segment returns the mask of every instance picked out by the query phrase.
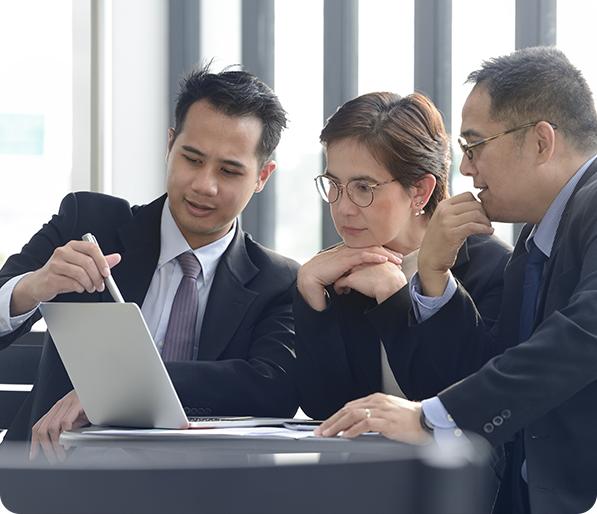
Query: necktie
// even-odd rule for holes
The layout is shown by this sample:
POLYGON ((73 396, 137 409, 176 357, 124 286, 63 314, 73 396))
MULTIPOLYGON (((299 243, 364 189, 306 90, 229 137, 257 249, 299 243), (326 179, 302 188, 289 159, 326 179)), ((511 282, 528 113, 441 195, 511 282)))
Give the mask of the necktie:
POLYGON ((196 324, 199 300, 196 281, 201 271, 201 266, 193 253, 186 252, 176 257, 183 271, 183 277, 176 292, 167 328, 162 355, 163 361, 183 361, 192 359, 196 324))
POLYGON ((533 325, 534 321, 538 295, 542 281, 543 270, 547 257, 535 244, 532 239, 529 243, 529 256, 525 271, 525 275, 523 287, 523 297, 519 329, 519 344, 525 341, 529 338, 533 325))
MULTIPOLYGON (((527 264, 525 268, 525 276, 523 286, 523 297, 519 329, 519 343, 522 343, 528 339, 531 333, 535 318, 537 301, 543 277, 543 270, 547 257, 535 244, 532 238, 529 244, 529 255, 527 264)), ((514 443, 512 447, 512 505, 514 514, 523 514, 528 511, 528 495, 521 476, 521 470, 525 459, 524 438, 524 429, 515 434, 514 443)))

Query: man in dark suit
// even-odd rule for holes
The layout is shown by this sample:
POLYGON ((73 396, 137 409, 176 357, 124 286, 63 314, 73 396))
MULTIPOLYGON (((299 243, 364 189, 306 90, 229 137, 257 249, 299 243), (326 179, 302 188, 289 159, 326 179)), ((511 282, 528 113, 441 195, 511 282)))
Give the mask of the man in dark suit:
MULTIPOLYGON (((286 114, 275 95, 265 84, 249 73, 229 70, 216 74, 198 68, 182 80, 175 113, 175 128, 170 129, 167 150, 167 194, 147 205, 131 207, 125 200, 94 193, 69 194, 63 201, 58 214, 33 237, 20 253, 9 258, 0 273, 0 346, 4 348, 26 332, 40 316, 37 307, 41 301, 99 302, 113 300, 103 284, 111 269, 125 300, 139 304, 160 351, 168 340, 166 335, 176 290, 183 274, 177 255, 191 252, 202 267, 197 282, 199 304, 194 339, 188 343, 188 359, 168 359, 166 366, 185 409, 190 415, 245 415, 293 417, 298 406, 291 376, 294 359, 294 330, 291 306, 299 264, 259 245, 240 228, 237 218, 255 192, 261 191, 276 165, 270 158, 286 124, 286 114), (80 240, 87 231, 94 234, 100 246, 80 240)), ((46 337, 40 368, 33 390, 6 437, 9 441, 31 437, 31 457, 35 459, 41 448, 51 462, 65 460, 65 451, 57 441, 61 431, 88 423, 87 418, 50 337, 46 337)))
POLYGON ((429 307, 429 300, 438 303, 426 313, 415 308, 412 324, 439 366, 467 366, 473 374, 421 404, 376 395, 353 402, 321 426, 321 431, 330 436, 345 428, 347 437, 371 429, 401 440, 423 442, 427 430, 441 444, 447 439, 464 440, 463 430, 479 434, 492 444, 506 444, 507 464, 493 512, 584 513, 594 504, 597 494, 597 315, 597 162, 597 117, 591 92, 581 73, 557 49, 537 47, 487 61, 468 78, 475 85, 463 108, 461 173, 472 177, 480 192, 477 199, 467 192, 441 203, 433 217, 419 255, 419 276, 411 284, 412 299, 418 306, 429 307), (491 233, 490 221, 526 222, 504 275, 503 301, 497 324, 487 331, 470 296, 452 280, 449 270, 462 242, 472 233, 491 233), (450 332, 460 346, 444 348, 442 334, 450 332))

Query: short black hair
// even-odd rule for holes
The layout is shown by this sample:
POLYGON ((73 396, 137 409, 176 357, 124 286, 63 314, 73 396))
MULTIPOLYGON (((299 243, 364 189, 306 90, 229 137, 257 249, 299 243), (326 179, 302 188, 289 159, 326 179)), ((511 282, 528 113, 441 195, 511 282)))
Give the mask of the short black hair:
POLYGON ((175 123, 172 144, 183 129, 186 117, 191 106, 198 101, 205 100, 209 102, 213 108, 229 117, 255 117, 261 121, 263 131, 256 152, 260 166, 270 158, 279 143, 282 131, 287 125, 286 113, 274 92, 256 76, 244 70, 232 70, 233 66, 228 67, 218 73, 210 73, 208 64, 196 67, 181 79, 175 107, 175 123))
POLYGON ((558 131, 580 151, 584 153, 597 151, 597 116, 592 93, 581 71, 571 64, 563 52, 554 47, 539 46, 522 49, 508 55, 486 60, 480 69, 471 73, 466 81, 485 88, 491 98, 490 116, 495 120, 515 127, 526 123, 545 121, 556 125, 558 131))

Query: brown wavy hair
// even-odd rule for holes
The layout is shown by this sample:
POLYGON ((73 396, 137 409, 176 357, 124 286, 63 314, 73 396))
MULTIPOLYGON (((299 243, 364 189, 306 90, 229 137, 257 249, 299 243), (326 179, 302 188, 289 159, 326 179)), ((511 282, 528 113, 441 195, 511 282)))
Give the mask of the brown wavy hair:
POLYGON ((448 196, 448 186, 451 163, 451 150, 450 139, 445 129, 440 112, 426 96, 416 93, 404 97, 388 92, 377 92, 363 95, 346 102, 329 118, 320 135, 320 140, 326 153, 328 148, 335 143, 345 140, 352 140, 366 147, 371 154, 403 187, 408 192, 426 174, 432 174, 436 180, 436 186, 425 208, 426 215, 431 216, 439 202, 448 196))

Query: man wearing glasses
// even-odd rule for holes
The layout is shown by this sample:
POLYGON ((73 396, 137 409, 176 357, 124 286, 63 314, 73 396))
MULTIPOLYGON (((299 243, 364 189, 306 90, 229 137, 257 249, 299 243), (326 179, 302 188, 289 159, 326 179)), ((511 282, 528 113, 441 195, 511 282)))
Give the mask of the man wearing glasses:
POLYGON ((597 117, 591 92, 581 73, 555 48, 529 48, 488 61, 468 78, 475 86, 463 107, 461 173, 472 178, 479 191, 478 200, 468 192, 441 202, 430 224, 419 254, 419 271, 410 284, 414 306, 412 323, 420 338, 436 342, 438 366, 465 366, 473 374, 434 397, 417 404, 379 394, 350 403, 320 427, 321 433, 330 436, 341 430, 349 437, 372 430, 400 440, 421 443, 431 433, 441 445, 447 439, 466 440, 463 430, 479 434, 493 445, 505 444, 508 460, 493 512, 527 512, 540 513, 587 512, 597 497, 597 315, 597 163, 597 117), (498 323, 487 331, 469 295, 454 281, 449 270, 462 242, 473 233, 492 233, 491 221, 526 223, 504 274, 504 293, 498 323), (443 333, 458 334, 459 346, 450 352, 442 351, 443 333), (429 303, 436 303, 425 315, 429 303))

